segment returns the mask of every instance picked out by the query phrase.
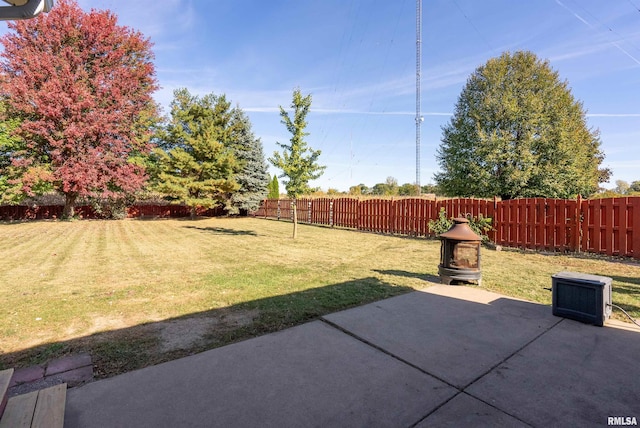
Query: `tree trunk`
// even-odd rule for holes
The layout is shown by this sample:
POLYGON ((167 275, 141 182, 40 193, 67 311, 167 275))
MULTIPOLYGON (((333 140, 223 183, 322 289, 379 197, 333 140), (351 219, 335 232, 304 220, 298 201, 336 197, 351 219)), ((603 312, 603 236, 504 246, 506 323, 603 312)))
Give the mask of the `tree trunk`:
POLYGON ((65 203, 62 215, 62 219, 72 219, 75 214, 75 204, 78 196, 77 192, 65 193, 65 203))
POLYGON ((296 239, 297 237, 297 230, 298 226, 297 215, 297 201, 294 200, 293 205, 292 203, 293 213, 293 239, 296 239))
POLYGON ((197 216, 197 208, 194 206, 192 206, 190 212, 190 218, 191 220, 195 220, 197 216))

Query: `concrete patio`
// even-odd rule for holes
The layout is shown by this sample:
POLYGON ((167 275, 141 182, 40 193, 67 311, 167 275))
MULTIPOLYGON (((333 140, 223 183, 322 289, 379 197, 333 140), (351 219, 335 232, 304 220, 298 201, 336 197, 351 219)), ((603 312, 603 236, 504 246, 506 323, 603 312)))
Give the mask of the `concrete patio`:
POLYGON ((611 417, 640 417, 640 328, 613 320, 602 328, 552 316, 551 307, 512 299, 471 287, 435 285, 426 289, 325 316, 303 325, 68 390, 64 427, 330 427, 537 426, 607 426, 611 417))

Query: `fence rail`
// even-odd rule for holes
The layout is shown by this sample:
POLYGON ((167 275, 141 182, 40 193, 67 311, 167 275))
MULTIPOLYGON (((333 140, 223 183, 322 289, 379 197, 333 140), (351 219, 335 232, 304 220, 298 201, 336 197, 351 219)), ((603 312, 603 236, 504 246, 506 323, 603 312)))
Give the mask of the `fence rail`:
MULTIPOLYGON (((488 237, 497 244, 505 246, 552 251, 582 251, 594 253, 640 258, 640 197, 628 197, 590 200, 577 199, 573 200, 538 198, 517 199, 504 201, 464 198, 433 200, 417 198, 397 199, 368 199, 362 200, 350 198, 329 199, 325 198, 297 200, 298 221, 302 223, 326 225, 380 233, 416 236, 432 236, 427 223, 437 218, 442 207, 449 217, 471 215, 492 218, 493 229, 488 237)), ((259 217, 291 220, 293 199, 265 200, 253 215, 259 217)))

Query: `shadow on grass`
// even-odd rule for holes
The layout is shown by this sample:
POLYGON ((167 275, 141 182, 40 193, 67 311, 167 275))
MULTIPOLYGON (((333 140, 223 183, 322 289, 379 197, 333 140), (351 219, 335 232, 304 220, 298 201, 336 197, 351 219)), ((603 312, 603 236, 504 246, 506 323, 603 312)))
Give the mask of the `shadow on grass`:
POLYGON ((604 274, 604 276, 606 276, 611 277, 614 282, 613 286, 616 287, 616 282, 620 283, 620 282, 624 283, 631 284, 638 286, 638 288, 628 287, 630 290, 634 290, 634 293, 640 293, 640 277, 630 277, 611 275, 604 274))
MULTIPOLYGON (((640 295, 640 288, 634 287, 630 287, 619 285, 614 282, 612 287, 612 291, 614 294, 620 294, 629 296, 632 299, 637 299, 640 295)), ((615 302, 615 298, 614 296, 614 304, 615 302)), ((637 308, 640 309, 640 307, 637 308)))
POLYGON ((440 277, 436 275, 421 273, 410 272, 401 270, 373 270, 376 272, 381 274, 398 276, 403 277, 411 278, 415 278, 431 282, 440 283, 440 277))
POLYGON ((585 252, 556 251, 544 250, 525 249, 518 247, 505 247, 501 247, 503 251, 520 252, 526 254, 537 254, 550 257, 558 257, 563 256, 577 259, 599 261, 635 266, 640 265, 640 259, 637 259, 625 256, 609 255, 597 253, 585 252))
POLYGON ((245 302, 230 306, 186 315, 156 322, 141 324, 121 329, 97 333, 64 341, 54 342, 15 352, 0 354, 0 369, 13 367, 18 368, 42 364, 54 359, 73 354, 90 353, 94 366, 94 377, 100 379, 193 354, 264 334, 273 332, 309 321, 327 314, 413 291, 410 287, 392 285, 373 277, 367 277, 341 283, 245 302))
POLYGON ((614 306, 612 309, 612 314, 616 313, 620 315, 620 319, 626 322, 640 323, 640 318, 633 318, 632 313, 636 313, 640 312, 640 306, 621 302, 616 302, 614 298, 613 305, 618 306, 628 313, 624 313, 614 306))
POLYGON ((207 227, 187 226, 183 226, 186 228, 199 230, 212 233, 212 234, 219 235, 242 236, 258 236, 257 232, 250 230, 245 230, 231 229, 219 227, 207 227))

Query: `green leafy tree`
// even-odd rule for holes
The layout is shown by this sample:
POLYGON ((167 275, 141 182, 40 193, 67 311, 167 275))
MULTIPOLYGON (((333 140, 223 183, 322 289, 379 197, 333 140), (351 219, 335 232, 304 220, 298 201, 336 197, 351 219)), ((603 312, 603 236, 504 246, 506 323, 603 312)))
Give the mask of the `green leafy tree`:
POLYGON ((23 140, 14 133, 20 124, 19 120, 15 117, 11 118, 6 115, 6 106, 5 102, 0 102, 0 202, 13 203, 17 203, 23 196, 19 185, 16 187, 16 178, 20 175, 12 165, 12 159, 15 155, 15 153, 24 150, 25 145, 23 140))
POLYGON ((268 199, 279 199, 280 195, 279 184, 278 179, 276 175, 274 175, 269 185, 268 195, 268 199))
POLYGON ((234 177, 240 188, 231 194, 229 212, 234 214, 240 211, 248 212, 256 210, 261 202, 267 195, 270 178, 264 155, 262 143, 253 133, 249 119, 240 108, 236 106, 233 110, 230 124, 231 134, 227 144, 232 148, 233 152, 241 167, 240 171, 234 177))
POLYGON ((393 177, 389 176, 384 183, 379 183, 375 184, 371 190, 371 194, 379 196, 394 196, 399 194, 399 188, 397 180, 393 177))
POLYGON ((636 194, 640 193, 640 180, 639 180, 631 182, 629 189, 628 188, 630 194, 636 194))
POLYGON ((349 189, 349 195, 359 196, 362 195, 366 195, 371 193, 371 189, 368 188, 365 184, 361 183, 360 184, 353 186, 352 185, 349 189))
POLYGON ((233 134, 231 125, 233 113, 225 97, 210 94, 201 98, 190 94, 187 89, 179 89, 174 92, 174 99, 171 104, 170 121, 160 135, 158 146, 153 153, 155 176, 155 190, 163 194, 171 201, 191 207, 191 217, 195 219, 197 207, 211 208, 225 204, 229 201, 230 195, 240 187, 235 178, 241 169, 230 143, 233 134))
POLYGON ((303 195, 311 193, 316 190, 309 187, 309 181, 319 178, 327 167, 319 165, 317 161, 321 153, 321 150, 314 150, 309 147, 304 138, 310 134, 304 132, 307 126, 306 117, 309 112, 312 100, 311 95, 303 96, 299 89, 294 89, 291 107, 293 111, 293 119, 284 108, 280 106, 281 123, 283 123, 291 134, 290 144, 276 143, 283 149, 282 154, 276 151, 269 160, 273 165, 283 171, 279 178, 285 178, 284 183, 288 196, 294 199, 293 207, 294 227, 293 237, 297 237, 297 213, 295 199, 303 195))
POLYGON ((616 180, 616 186, 613 190, 617 193, 621 195, 624 195, 629 193, 630 187, 629 183, 623 180, 616 180))
POLYGON ((416 184, 409 183, 405 183, 398 188, 398 194, 401 196, 417 196, 418 194, 418 189, 416 184))
POLYGON ((507 53, 490 60, 471 75, 458 99, 452 119, 443 129, 442 142, 436 155, 442 170, 434 176, 440 190, 449 196, 501 197, 505 199, 520 197, 549 197, 569 198, 578 195, 588 196, 598 190, 598 183, 607 181, 610 173, 607 169, 598 169, 604 157, 600 149, 599 132, 588 129, 582 104, 574 99, 566 81, 561 81, 557 72, 552 69, 547 61, 541 61, 532 52, 507 53))
POLYGON ((440 194, 440 191, 437 185, 431 184, 421 185, 421 193, 424 194, 440 194))
POLYGON ((373 195, 377 196, 381 196, 385 195, 387 191, 387 187, 385 183, 376 183, 371 189, 371 190, 370 194, 373 195))
POLYGON ((398 195, 399 191, 399 187, 397 179, 393 177, 389 176, 386 180, 385 182, 386 188, 387 193, 386 194, 390 196, 398 195))

